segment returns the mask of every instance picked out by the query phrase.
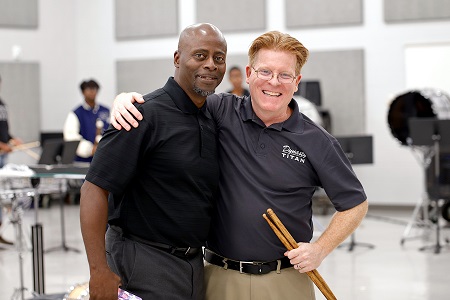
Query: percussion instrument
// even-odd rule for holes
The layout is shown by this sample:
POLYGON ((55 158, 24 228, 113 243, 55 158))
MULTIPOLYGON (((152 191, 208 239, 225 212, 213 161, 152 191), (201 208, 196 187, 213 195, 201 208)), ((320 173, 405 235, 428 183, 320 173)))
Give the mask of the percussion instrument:
POLYGON ((84 283, 75 285, 70 287, 68 293, 64 296, 63 300, 89 300, 89 284, 90 283, 86 282, 84 283))
POLYGON ((450 200, 446 200, 446 201, 443 205, 441 209, 442 211, 442 216, 445 221, 450 222, 450 200))
POLYGON ((388 122, 392 135, 399 140, 402 145, 408 145, 409 132, 408 119, 412 117, 417 118, 427 118, 450 119, 450 97, 443 92, 437 89, 425 89, 421 90, 413 90, 399 95, 394 98, 390 105, 388 113, 388 122))

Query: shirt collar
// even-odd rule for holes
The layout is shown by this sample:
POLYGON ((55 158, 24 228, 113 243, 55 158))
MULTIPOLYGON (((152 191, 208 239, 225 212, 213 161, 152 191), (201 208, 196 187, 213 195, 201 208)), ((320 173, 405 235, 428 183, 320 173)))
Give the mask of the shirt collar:
MULTIPOLYGON (((274 123, 268 127, 279 131, 285 130, 296 133, 303 133, 304 127, 304 120, 302 115, 300 114, 298 106, 295 100, 293 98, 289 104, 292 110, 292 114, 286 121, 279 123, 274 123)), ((263 127, 266 127, 264 123, 254 112, 251 103, 251 97, 243 97, 242 102, 243 102, 240 108, 240 116, 243 121, 252 121, 263 127)))
POLYGON ((183 113, 190 114, 197 114, 200 110, 207 118, 211 119, 212 118, 209 112, 206 108, 206 103, 200 108, 197 107, 186 93, 174 79, 173 77, 170 77, 162 89, 169 94, 175 104, 183 113))
POLYGON ((85 100, 82 105, 84 109, 90 111, 92 110, 94 114, 95 113, 99 110, 99 104, 96 103, 94 107, 95 108, 91 108, 91 107, 85 100))

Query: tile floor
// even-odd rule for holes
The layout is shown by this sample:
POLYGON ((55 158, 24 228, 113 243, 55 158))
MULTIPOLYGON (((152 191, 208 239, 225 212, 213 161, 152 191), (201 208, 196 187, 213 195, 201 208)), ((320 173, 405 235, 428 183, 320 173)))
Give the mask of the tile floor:
MULTIPOLYGON (((432 250, 418 251, 421 246, 434 244, 435 231, 413 227, 402 247, 400 244, 406 225, 412 214, 412 209, 393 209, 371 208, 369 214, 355 234, 355 242, 360 243, 369 243, 373 245, 373 249, 358 245, 350 252, 348 246, 337 249, 322 263, 318 270, 339 300, 439 300, 450 299, 450 247, 444 247, 438 255, 432 250), (423 237, 416 237, 419 233, 423 237)), ((57 248, 44 254, 45 284, 45 294, 65 293, 72 285, 80 284, 88 281, 89 277, 88 267, 79 227, 79 205, 64 205, 65 218, 66 246, 80 250, 79 253, 71 250, 67 251, 61 250, 62 242, 60 216, 60 208, 57 202, 46 208, 38 209, 38 221, 43 224, 44 249, 57 248)), ((21 299, 21 297, 12 297, 15 291, 20 288, 20 273, 18 252, 14 248, 0 250, 0 299, 21 299)), ((32 253, 28 251, 23 254, 24 291, 25 299, 32 297, 33 284, 32 277, 32 253)), ((31 233, 31 226, 35 221, 35 210, 28 209, 23 212, 23 231, 28 240, 31 233)), ((329 214, 315 216, 316 228, 326 224, 330 218, 329 214)), ((12 224, 6 224, 3 234, 5 238, 14 239, 14 228, 12 224)), ((443 241, 450 236, 450 229, 445 229, 441 232, 443 241)), ((317 300, 326 299, 317 291, 317 300)), ((27 246, 32 247, 27 240, 27 246)))

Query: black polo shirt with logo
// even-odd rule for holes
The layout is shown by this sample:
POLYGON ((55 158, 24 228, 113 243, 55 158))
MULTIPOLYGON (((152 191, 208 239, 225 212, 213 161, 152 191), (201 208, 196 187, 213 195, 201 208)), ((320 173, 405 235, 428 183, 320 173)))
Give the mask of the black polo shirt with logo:
POLYGON ((199 110, 172 77, 164 87, 144 96, 145 103, 136 106, 144 117, 139 126, 129 131, 118 131, 110 127, 101 140, 85 179, 109 191, 109 223, 122 227, 125 231, 150 241, 164 243, 179 247, 198 247, 204 244, 209 230, 213 200, 213 195, 217 189, 219 172, 217 160, 217 146, 215 125, 205 105, 199 110))
POLYGON ((215 214, 213 218, 208 245, 212 250, 228 258, 247 261, 251 260, 268 261, 281 258, 286 250, 262 216, 268 208, 272 208, 298 242, 310 242, 313 233, 312 214, 312 196, 318 186, 323 187, 337 211, 345 211, 367 200, 363 188, 352 169, 351 165, 336 139, 305 116, 299 113, 295 100, 290 103, 293 113, 285 122, 274 124, 268 127, 256 116, 252 109, 250 97, 239 97, 229 94, 221 94, 208 97, 207 106, 216 123, 219 140, 219 158, 220 172, 219 195, 215 214))

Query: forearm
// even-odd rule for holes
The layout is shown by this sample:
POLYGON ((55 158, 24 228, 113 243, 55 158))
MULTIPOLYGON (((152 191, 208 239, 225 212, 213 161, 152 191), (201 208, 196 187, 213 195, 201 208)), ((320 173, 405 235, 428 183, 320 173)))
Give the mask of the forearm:
POLYGON ((81 230, 91 273, 103 269, 107 268, 105 244, 105 232, 107 223, 108 209, 107 201, 108 192, 93 184, 86 180, 81 188, 80 209, 80 220, 81 230))
POLYGON ((315 243, 315 244, 319 245, 322 250, 322 254, 323 258, 325 257, 347 238, 360 224, 367 212, 368 208, 368 202, 367 200, 357 206, 345 211, 340 212, 336 212, 333 216, 328 226, 315 243))

